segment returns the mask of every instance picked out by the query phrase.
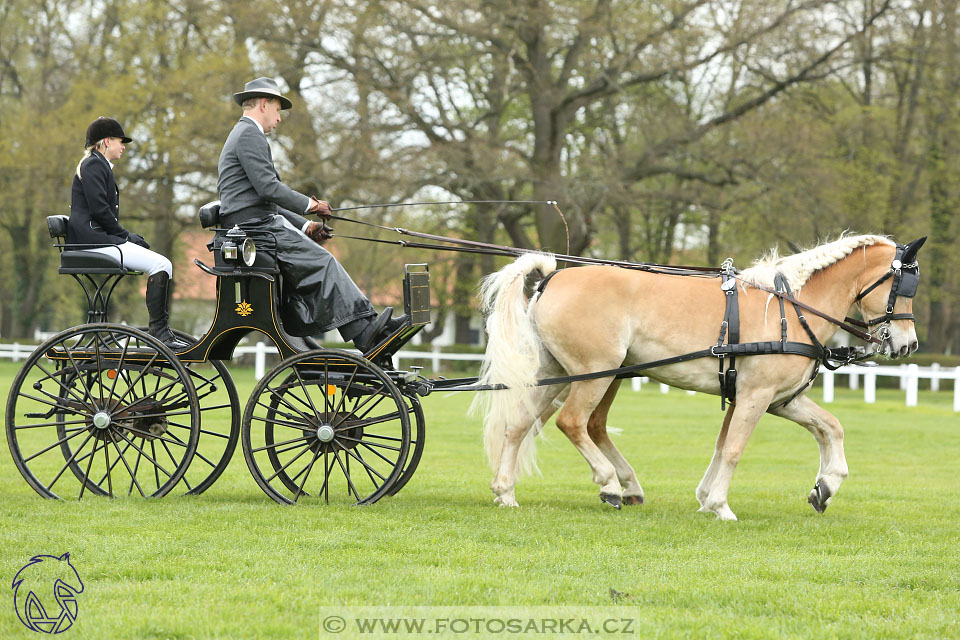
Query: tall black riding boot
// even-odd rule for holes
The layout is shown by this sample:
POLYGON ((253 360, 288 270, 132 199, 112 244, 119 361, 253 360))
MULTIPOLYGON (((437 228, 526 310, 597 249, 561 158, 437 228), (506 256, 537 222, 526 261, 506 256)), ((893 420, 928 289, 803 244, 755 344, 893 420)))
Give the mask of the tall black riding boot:
POLYGON ((169 312, 168 308, 171 285, 170 277, 166 272, 162 271, 158 273, 148 277, 145 298, 150 320, 148 333, 157 338, 168 347, 174 350, 179 350, 190 346, 185 342, 179 340, 172 331, 169 325, 169 312))

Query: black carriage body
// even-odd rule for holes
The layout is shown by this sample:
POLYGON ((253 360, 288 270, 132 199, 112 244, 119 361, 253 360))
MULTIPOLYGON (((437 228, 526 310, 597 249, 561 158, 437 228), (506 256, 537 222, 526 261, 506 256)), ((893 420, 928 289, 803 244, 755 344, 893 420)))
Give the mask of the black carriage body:
MULTIPOLYGON (((88 246, 62 244, 67 216, 50 216, 47 225, 61 255, 61 273, 72 275, 85 290, 88 323, 58 334, 36 349, 16 378, 7 403, 7 435, 13 457, 25 478, 42 496, 57 497, 52 491, 66 470, 81 483, 77 494, 115 495, 116 491, 161 497, 180 483, 187 493, 199 494, 214 483, 228 464, 242 431, 245 457, 256 482, 277 502, 297 502, 304 494, 329 499, 335 463, 349 499, 368 504, 402 489, 417 468, 424 445, 425 423, 415 384, 417 374, 394 370, 391 357, 429 321, 429 274, 427 265, 406 265, 403 284, 404 306, 410 320, 360 357, 345 351, 321 349, 313 340, 287 334, 279 318, 283 284, 269 233, 215 228, 208 247, 214 255, 213 268, 195 259, 197 267, 218 279, 216 313, 211 327, 199 341, 177 331, 191 345, 175 354, 145 332, 120 325, 90 324, 107 320, 110 296, 119 278, 140 274, 122 267, 121 257, 87 251, 88 246), (261 379, 240 423, 241 405, 223 360, 230 360, 239 341, 251 331, 260 331, 273 341, 283 359, 261 379), (64 457, 60 473, 44 479, 40 456, 64 457), (323 465, 322 485, 309 494, 307 481, 314 466, 323 465), (259 247, 249 266, 238 246, 248 237, 259 247), (41 434, 48 425, 50 443, 39 444, 21 436, 41 434), (144 482, 141 460, 151 461, 155 482, 144 482), (157 446, 174 447, 174 453, 161 461, 154 450, 157 446), (117 470, 127 470, 122 486, 111 483, 117 470), (225 409, 230 411, 230 420, 206 420, 225 409), (141 389, 146 374, 156 381, 153 389, 141 389), (124 394, 113 394, 118 380, 123 380, 124 394), (294 466, 302 458, 311 460, 297 472, 294 466), (237 249, 220 251, 228 241, 237 249), (294 406, 307 398, 311 407, 294 406), (183 388, 173 396, 167 388, 183 388), (197 473, 186 467, 200 464, 197 473)), ((205 229, 218 225, 218 202, 201 208, 200 219, 205 229)), ((55 471, 61 463, 46 459, 55 471)))

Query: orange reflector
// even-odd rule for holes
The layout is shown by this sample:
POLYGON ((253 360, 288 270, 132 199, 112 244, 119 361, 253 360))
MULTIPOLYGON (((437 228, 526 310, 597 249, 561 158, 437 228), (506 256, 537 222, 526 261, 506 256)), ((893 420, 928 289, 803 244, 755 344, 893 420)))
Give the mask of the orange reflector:
POLYGON ((115 379, 117 376, 117 371, 113 369, 111 369, 107 371, 107 375, 110 380, 115 379))
POLYGON ((327 394, 328 396, 332 396, 336 394, 337 387, 334 385, 327 385, 327 394))

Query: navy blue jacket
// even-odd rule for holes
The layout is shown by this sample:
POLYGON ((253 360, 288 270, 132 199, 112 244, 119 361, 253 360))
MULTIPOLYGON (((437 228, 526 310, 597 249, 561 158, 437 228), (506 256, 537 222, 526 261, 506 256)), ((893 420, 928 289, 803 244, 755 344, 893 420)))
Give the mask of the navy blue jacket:
POLYGON ((71 211, 67 228, 67 243, 110 245, 124 244, 129 238, 129 232, 122 227, 118 221, 119 213, 119 192, 112 169, 104 156, 97 151, 93 151, 89 157, 83 160, 80 170, 81 178, 74 174, 71 197, 71 211))

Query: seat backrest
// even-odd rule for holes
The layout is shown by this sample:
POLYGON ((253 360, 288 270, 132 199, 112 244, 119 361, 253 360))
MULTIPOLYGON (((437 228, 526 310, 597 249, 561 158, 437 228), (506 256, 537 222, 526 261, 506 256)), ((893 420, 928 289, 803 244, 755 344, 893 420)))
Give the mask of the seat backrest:
POLYGON ((220 201, 216 200, 203 205, 199 210, 198 214, 201 225, 204 228, 209 228, 217 226, 219 223, 220 201))
POLYGON ((65 215, 52 215, 46 217, 49 232, 51 238, 66 238, 67 227, 69 216, 65 215))

